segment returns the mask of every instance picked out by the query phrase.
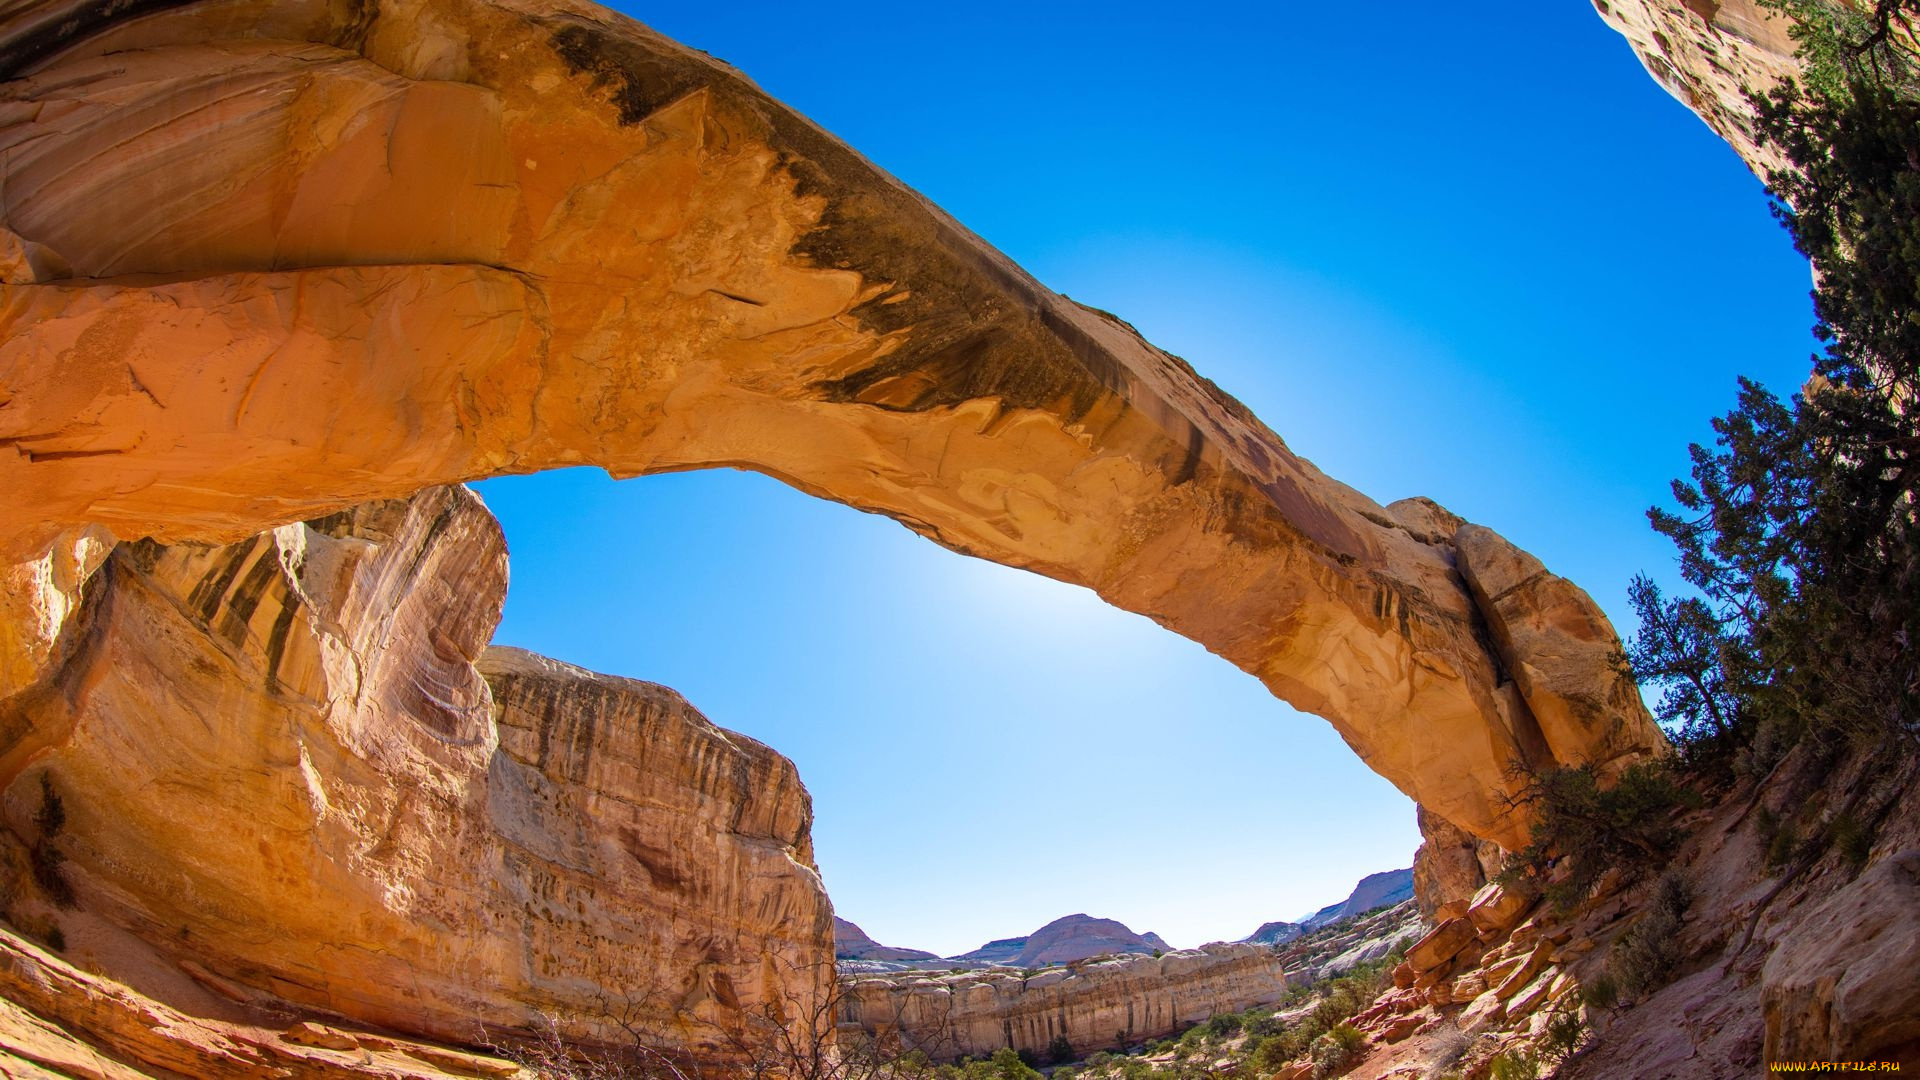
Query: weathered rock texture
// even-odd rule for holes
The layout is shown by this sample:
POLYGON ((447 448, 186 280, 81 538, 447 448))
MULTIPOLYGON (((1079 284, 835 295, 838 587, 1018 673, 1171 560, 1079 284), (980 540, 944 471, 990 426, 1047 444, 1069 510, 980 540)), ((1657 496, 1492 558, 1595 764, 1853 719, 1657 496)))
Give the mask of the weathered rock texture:
POLYGON ((1595 7, 1607 23, 1627 39, 1652 77, 1726 139, 1761 177, 1785 162, 1774 151, 1761 149, 1755 144, 1745 90, 1765 91, 1796 72, 1795 45, 1787 33, 1789 23, 1750 0, 1595 0, 1595 7))
POLYGON ((1064 1036, 1073 1047, 1084 1053, 1166 1035, 1216 1014, 1279 1000, 1287 990, 1287 979, 1278 955, 1268 947, 1248 944, 1212 944, 1199 949, 1148 956, 1105 957, 1028 974, 1000 969, 934 976, 904 975, 855 977, 844 981, 845 1014, 868 1033, 941 1058, 989 1054, 1004 1046, 1044 1053, 1055 1038, 1064 1036))
POLYGON ((1465 903, 1488 879, 1498 872, 1502 859, 1498 846, 1469 834, 1422 807, 1416 810, 1417 824, 1424 841, 1416 853, 1412 870, 1415 895, 1424 914, 1432 918, 1443 904, 1459 903, 1464 913, 1465 903))
POLYGON ((74 966, 0 928, 0 1076, 30 1080, 170 1080, 179 1076, 205 1080, 250 1080, 261 1077, 296 1077, 305 1080, 474 1080, 537 1080, 534 1074, 510 1060, 378 1033, 305 1022, 270 1024, 267 1018, 207 1020, 74 966))
POLYGON ((1117 319, 1053 295, 943 214, 726 68, 599 8, 572 0, 206 0, 129 6, 46 0, 0 14, 0 149, 7 197, 0 232, 0 490, 7 612, 33 612, 38 629, 5 641, 16 680, 58 649, 61 576, 31 567, 99 525, 121 538, 227 543, 284 523, 461 479, 589 462, 623 475, 722 465, 758 469, 812 493, 885 514, 953 549, 1084 585, 1225 655, 1291 703, 1328 718, 1369 765, 1441 817, 1479 836, 1516 844, 1525 824, 1506 807, 1507 769, 1656 752, 1662 737, 1608 666, 1580 668, 1606 621, 1580 590, 1546 575, 1529 599, 1556 613, 1549 626, 1509 627, 1513 605, 1480 605, 1457 568, 1460 520, 1424 500, 1383 507, 1319 473, 1235 402, 1117 319))
POLYGON ((1351 920, 1341 920, 1309 931, 1300 938, 1284 943, 1278 951, 1290 979, 1309 982, 1346 972, 1356 965, 1381 959, 1397 947, 1409 946, 1428 929, 1413 901, 1407 900, 1390 907, 1374 911, 1351 920))
POLYGON ((451 1041, 474 1041, 481 1028, 536 1029, 550 1013, 573 1039, 625 1044, 627 1021, 648 1044, 718 1059, 761 1012, 824 994, 830 911, 810 859, 810 803, 790 763, 757 743, 716 729, 668 689, 582 671, 511 650, 484 651, 507 585, 499 526, 464 488, 431 488, 406 501, 374 503, 224 547, 122 543, 92 579, 68 660, 39 690, 15 696, 0 717, 0 806, 26 853, 11 864, 9 918, 69 923, 60 892, 82 913, 135 933, 203 988, 250 1005, 299 1008, 451 1041))
POLYGON ((1920 849, 1892 855, 1806 913, 1793 930, 1783 936, 1764 966, 1761 994, 1766 1018, 1765 1054, 1768 1061, 1920 1061, 1920 935, 1915 932, 1920 910, 1920 849))

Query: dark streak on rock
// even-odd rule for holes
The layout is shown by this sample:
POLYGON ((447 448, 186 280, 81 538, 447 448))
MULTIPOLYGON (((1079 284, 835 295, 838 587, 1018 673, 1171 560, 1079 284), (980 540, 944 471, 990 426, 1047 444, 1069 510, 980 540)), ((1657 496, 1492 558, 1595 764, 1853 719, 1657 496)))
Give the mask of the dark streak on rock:
POLYGON ((248 557, 256 551, 262 542, 262 535, 257 535, 247 540, 244 546, 226 557, 223 564, 218 564, 199 581, 189 595, 188 603, 200 616, 202 622, 209 625, 219 609, 221 599, 225 596, 248 557))
POLYGON ((22 77, 37 64, 77 43, 120 24, 148 14, 190 5, 197 0, 90 0, 54 10, 0 42, 0 81, 8 81, 22 77))
POLYGON ((270 633, 267 645, 267 657, 266 680, 269 692, 278 692, 282 685, 278 677, 278 671, 283 661, 289 633, 295 616, 301 605, 297 600, 289 596, 277 616, 270 633))
POLYGON ((651 886, 664 891, 683 891, 687 884, 686 878, 674 868, 672 859, 669 853, 646 844, 634 829, 621 826, 617 834, 621 846, 646 875, 651 886))
POLYGON ((236 646, 243 644, 252 617, 267 590, 278 578, 279 564, 277 548, 270 544, 255 562, 227 604, 227 612, 221 623, 221 634, 236 646))
POLYGON ((363 54, 374 24, 380 13, 379 0, 333 0, 337 4, 344 8, 339 19, 325 38, 325 42, 345 51, 363 54))
POLYGON ((656 49, 579 16, 564 15, 542 20, 550 30, 550 45, 573 72, 589 74, 595 91, 609 90, 621 126, 633 126, 702 85, 705 79, 693 62, 656 49))
POLYGON ((1189 429, 1189 435, 1187 453, 1172 482, 1175 487, 1191 482, 1195 478, 1200 462, 1205 443, 1204 437, 1198 427, 1189 429))

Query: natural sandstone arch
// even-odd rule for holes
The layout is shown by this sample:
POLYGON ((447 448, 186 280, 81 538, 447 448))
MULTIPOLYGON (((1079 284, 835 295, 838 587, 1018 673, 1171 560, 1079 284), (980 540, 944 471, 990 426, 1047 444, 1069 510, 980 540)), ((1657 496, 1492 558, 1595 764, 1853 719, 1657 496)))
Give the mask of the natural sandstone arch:
POLYGON ((72 0, 13 10, 0 26, 0 125, 7 282, 0 373, 0 534, 10 561, 4 696, 42 671, 101 526, 122 539, 223 540, 431 484, 587 462, 621 475, 726 465, 761 470, 811 493, 889 516, 952 549, 1084 585, 1224 655, 1294 705, 1329 718, 1367 763, 1427 808, 1479 836, 1514 845, 1525 824, 1503 804, 1509 766, 1630 758, 1662 742, 1635 693, 1609 666, 1615 635, 1588 597, 1494 535, 1419 499, 1382 507, 1313 469, 1237 403, 1119 320, 1052 294, 925 201, 719 64, 590 5, 546 0, 163 0, 126 9, 72 0))

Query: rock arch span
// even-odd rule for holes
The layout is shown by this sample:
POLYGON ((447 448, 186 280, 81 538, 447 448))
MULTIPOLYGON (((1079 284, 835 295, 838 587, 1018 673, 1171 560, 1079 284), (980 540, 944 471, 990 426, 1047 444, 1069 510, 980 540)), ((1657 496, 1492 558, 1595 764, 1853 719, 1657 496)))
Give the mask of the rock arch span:
POLYGON ((1635 693, 1607 664, 1615 636, 1590 599, 1493 534, 1420 499, 1382 507, 1315 470, 1234 400, 1115 318, 1052 294, 934 207, 720 64, 588 4, 473 0, 206 0, 119 8, 56 2, 15 9, 0 28, 0 146, 5 162, 5 343, 0 345, 0 533, 15 564, 7 605, 41 628, 10 648, 15 683, 31 681, 57 633, 62 581, 84 577, 84 530, 172 542, 225 540, 433 484, 588 462, 620 475, 717 466, 752 467, 814 494, 887 515, 949 548, 1084 585, 1222 654, 1297 707, 1327 717, 1364 760, 1430 811, 1477 836, 1513 845, 1525 823, 1504 804, 1509 765, 1630 759, 1661 744, 1635 693))

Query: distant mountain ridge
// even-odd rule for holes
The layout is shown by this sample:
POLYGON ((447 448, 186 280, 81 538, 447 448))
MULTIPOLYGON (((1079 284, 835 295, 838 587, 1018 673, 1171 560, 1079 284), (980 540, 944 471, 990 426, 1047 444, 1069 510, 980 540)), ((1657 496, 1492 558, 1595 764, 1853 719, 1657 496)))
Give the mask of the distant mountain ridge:
MULTIPOLYGON (((1105 954, 1149 954, 1175 951, 1154 932, 1137 933, 1119 921, 1078 913, 1056 919, 1027 935, 995 939, 971 951, 944 958, 927 951, 886 946, 874 942, 857 925, 835 916, 835 959, 865 966, 875 971, 897 970, 901 967, 928 967, 944 963, 972 967, 999 965, 1028 968, 1071 963, 1105 954)), ((1345 918, 1403 902, 1413 896, 1412 870, 1408 868, 1372 874, 1362 878, 1344 900, 1318 910, 1301 922, 1276 921, 1264 923, 1241 942, 1277 946, 1345 918)))
POLYGON ((1028 967, 1071 962, 1103 954, 1147 954, 1170 951, 1170 946, 1154 932, 1138 934, 1120 922, 1077 913, 1054 920, 1029 935, 1015 962, 1028 967))
POLYGON ((1306 932, 1305 924, 1283 921, 1275 921, 1262 924, 1253 934, 1241 940, 1248 943, 1273 945, 1289 941, 1300 936, 1306 932))
POLYGON ((835 953, 836 960, 854 960, 900 962, 940 959, 934 954, 926 951, 885 946, 877 944, 857 925, 835 915, 833 920, 835 953))
POLYGON ((1398 903, 1413 896, 1413 883, 1411 867, 1373 874, 1363 878, 1344 901, 1321 909, 1302 922, 1304 930, 1312 930, 1340 919, 1398 903))
MULTIPOLYGON (((1174 951, 1157 933, 1137 933, 1118 921, 1079 913, 1056 919, 1028 935, 993 940, 977 949, 944 959, 959 965, 978 967, 994 965, 1033 967, 1070 963, 1106 954, 1147 954, 1174 951)), ((879 945, 856 925, 835 916, 835 959, 873 966, 874 970, 889 970, 888 965, 923 966, 943 959, 930 952, 879 945)))

